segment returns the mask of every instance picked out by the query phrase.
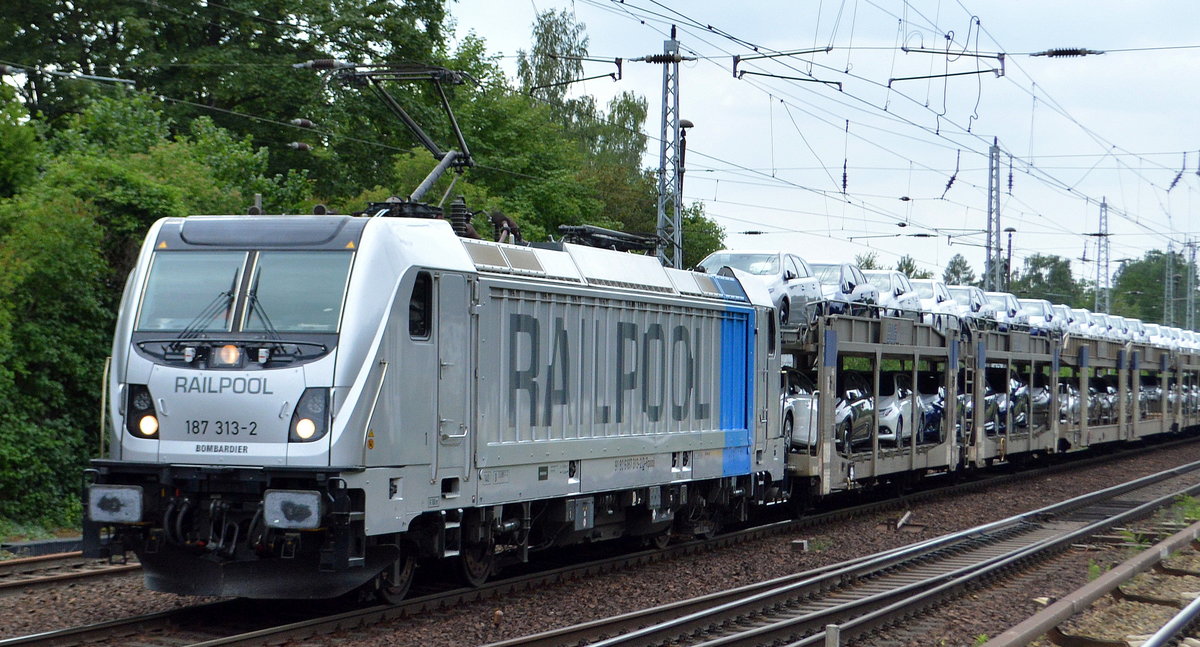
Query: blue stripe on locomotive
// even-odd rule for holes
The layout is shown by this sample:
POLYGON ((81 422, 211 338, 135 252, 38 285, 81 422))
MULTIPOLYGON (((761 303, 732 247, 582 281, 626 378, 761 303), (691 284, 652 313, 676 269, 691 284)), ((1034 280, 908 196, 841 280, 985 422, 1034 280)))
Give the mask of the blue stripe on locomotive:
POLYGON ((725 434, 722 465, 724 476, 748 474, 750 470, 750 428, 753 409, 754 369, 754 338, 753 311, 741 308, 728 308, 723 317, 721 328, 720 403, 719 425, 725 434))

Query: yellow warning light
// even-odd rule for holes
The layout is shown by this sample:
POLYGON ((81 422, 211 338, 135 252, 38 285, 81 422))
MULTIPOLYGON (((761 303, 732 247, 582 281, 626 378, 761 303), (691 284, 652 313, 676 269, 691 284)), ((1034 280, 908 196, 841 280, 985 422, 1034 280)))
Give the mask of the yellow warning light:
POLYGON ((355 245, 353 241, 350 241, 346 244, 345 249, 354 249, 355 245))
POLYGON ((161 241, 156 248, 161 249, 165 249, 167 248, 167 244, 165 241, 161 241))

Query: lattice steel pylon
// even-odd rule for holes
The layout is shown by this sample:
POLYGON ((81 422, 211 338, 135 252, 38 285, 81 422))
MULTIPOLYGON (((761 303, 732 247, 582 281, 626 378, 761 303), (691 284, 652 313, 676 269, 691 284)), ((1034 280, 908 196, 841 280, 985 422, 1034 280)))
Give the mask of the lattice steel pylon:
POLYGON ((1109 269, 1110 249, 1108 227, 1108 206, 1104 197, 1100 205, 1100 220, 1098 234, 1097 269, 1094 308, 1096 312, 1109 312, 1111 303, 1110 297, 1111 289, 1111 277, 1109 269))
POLYGON ((657 256, 664 266, 682 268, 682 233, 681 212, 682 206, 680 156, 679 142, 680 138, 678 69, 680 60, 678 41, 675 40, 676 28, 672 26, 671 39, 664 41, 664 50, 661 56, 648 56, 643 59, 647 62, 663 64, 663 96, 660 136, 660 154, 657 211, 657 235, 659 240, 657 256))
POLYGON ((1002 269, 1003 265, 1000 220, 1000 164, 998 140, 994 139, 994 144, 990 147, 988 185, 988 216, 986 246, 987 250, 987 257, 984 281, 985 289, 991 291, 998 291, 1003 289, 1002 269))

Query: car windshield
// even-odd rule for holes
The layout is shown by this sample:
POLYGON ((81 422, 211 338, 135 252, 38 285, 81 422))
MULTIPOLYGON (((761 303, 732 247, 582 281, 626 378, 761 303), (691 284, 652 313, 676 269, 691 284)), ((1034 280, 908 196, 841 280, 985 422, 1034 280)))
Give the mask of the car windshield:
POLYGON ((198 332, 228 332, 231 327, 236 288, 239 284, 246 256, 245 252, 212 252, 173 251, 155 253, 143 296, 136 329, 140 331, 182 331, 186 329, 198 332))
POLYGON ((1046 313, 1043 306, 1041 303, 1033 302, 1031 303, 1021 303, 1021 311, 1027 314, 1035 316, 1042 316, 1046 313))
POLYGON ((254 268, 248 295, 247 313, 243 327, 243 331, 331 333, 337 332, 352 256, 351 252, 262 252, 254 268))
POLYGON ((808 376, 798 371, 787 371, 784 376, 788 393, 791 395, 813 395, 816 391, 815 386, 808 376))
POLYGON ((990 295, 986 297, 990 304, 999 308, 1007 309, 1008 305, 1006 297, 1002 295, 990 295))
POLYGON ((962 288, 949 288, 948 290, 953 299, 959 304, 965 306, 970 306, 971 294, 970 289, 962 288))
POLYGON ((868 281, 882 293, 886 293, 891 292, 891 275, 884 273, 864 273, 868 281))
POLYGON ((922 299, 930 299, 934 298, 933 284, 917 281, 912 281, 913 286, 922 299))
POLYGON ((770 253, 751 254, 714 253, 702 261, 700 265, 710 273, 715 273, 725 266, 744 271, 757 275, 772 275, 780 273, 780 266, 779 255, 770 253))
POLYGON ((840 266, 836 265, 818 264, 811 265, 811 266, 820 283, 827 285, 839 285, 840 281, 840 266))

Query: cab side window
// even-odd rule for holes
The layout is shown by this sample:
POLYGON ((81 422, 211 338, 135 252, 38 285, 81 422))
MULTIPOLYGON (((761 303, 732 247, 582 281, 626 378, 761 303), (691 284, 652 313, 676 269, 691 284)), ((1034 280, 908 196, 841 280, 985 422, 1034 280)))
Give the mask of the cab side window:
POLYGON ((432 275, 428 272, 419 272, 415 280, 409 303, 409 335, 415 339, 429 339, 431 331, 432 309, 432 275))

